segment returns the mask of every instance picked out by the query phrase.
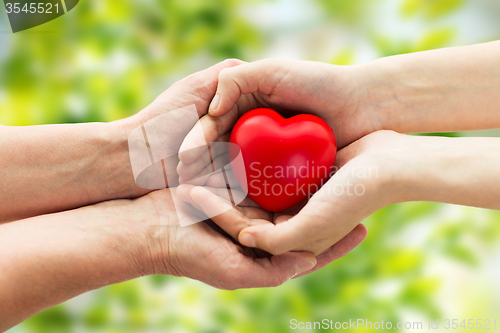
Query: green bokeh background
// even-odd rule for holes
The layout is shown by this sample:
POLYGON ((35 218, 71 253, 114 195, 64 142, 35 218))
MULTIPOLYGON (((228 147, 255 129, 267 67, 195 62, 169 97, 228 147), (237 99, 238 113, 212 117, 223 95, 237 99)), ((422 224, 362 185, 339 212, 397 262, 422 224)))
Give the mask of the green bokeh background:
MULTIPOLYGON (((500 39, 500 6, 497 0, 214 0, 91 1, 83 0, 71 12, 53 21, 25 32, 11 34, 4 9, 0 13, 0 125, 24 125, 115 120, 131 115, 139 111, 176 80, 231 56, 251 61, 267 57, 280 57, 328 62, 343 65, 365 62, 383 56, 500 39)), ((500 332, 500 212, 432 203, 417 202, 394 205, 381 210, 365 221, 370 233, 367 240, 348 255, 320 271, 273 289, 222 291, 182 278, 155 276, 142 278, 90 292, 38 314, 10 332, 261 332, 291 332, 289 320, 307 321, 363 319, 371 321, 423 321, 425 326, 430 318, 495 319, 500 332)), ((497 135, 497 131, 484 133, 453 133, 453 135, 497 135)))

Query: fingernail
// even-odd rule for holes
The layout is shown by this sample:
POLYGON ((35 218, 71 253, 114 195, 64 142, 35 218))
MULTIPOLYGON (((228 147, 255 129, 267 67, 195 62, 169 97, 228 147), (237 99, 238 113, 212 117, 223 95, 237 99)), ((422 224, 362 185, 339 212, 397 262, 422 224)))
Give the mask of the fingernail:
POLYGON ((245 233, 241 235, 240 234, 239 239, 241 244, 248 247, 256 247, 255 237, 251 234, 249 233, 245 233))
POLYGON ((213 111, 218 107, 220 100, 220 96, 217 94, 216 94, 211 103, 209 107, 209 111, 213 111))
POLYGON ((308 260, 306 260, 299 262, 296 266, 296 275, 297 275, 304 272, 309 270, 315 267, 316 263, 316 262, 308 260))

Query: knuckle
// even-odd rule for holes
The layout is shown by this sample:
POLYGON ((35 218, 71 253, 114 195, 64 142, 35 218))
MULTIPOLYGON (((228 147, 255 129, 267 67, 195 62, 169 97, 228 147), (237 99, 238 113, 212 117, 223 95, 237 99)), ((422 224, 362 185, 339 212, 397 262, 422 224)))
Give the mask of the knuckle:
POLYGON ((219 74, 219 82, 224 82, 231 79, 232 68, 225 68, 221 70, 219 74))
POLYGON ((229 59, 225 59, 222 63, 227 66, 231 67, 239 65, 245 62, 236 58, 227 58, 229 59))
POLYGON ((193 73, 176 82, 176 84, 180 85, 184 85, 193 83, 198 81, 199 79, 199 74, 197 73, 193 73))

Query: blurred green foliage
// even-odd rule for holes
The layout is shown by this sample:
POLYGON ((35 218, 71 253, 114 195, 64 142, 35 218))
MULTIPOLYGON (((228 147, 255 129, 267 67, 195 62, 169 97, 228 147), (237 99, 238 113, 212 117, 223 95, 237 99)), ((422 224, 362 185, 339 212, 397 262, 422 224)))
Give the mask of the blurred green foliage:
POLYGON ((432 19, 449 13, 459 9, 464 4, 465 0, 406 0, 402 2, 401 9, 401 14, 405 17, 409 17, 420 14, 427 18, 432 19))
POLYGON ((339 0, 317 0, 323 8, 330 16, 347 24, 354 24, 359 23, 359 21, 366 17, 369 13, 366 8, 367 5, 374 2, 378 2, 380 0, 353 0, 349 1, 339 0))
POLYGON ((196 57, 206 57, 207 65, 229 57, 244 58, 245 50, 259 48, 259 34, 236 12, 242 2, 231 0, 212 0, 125 2, 114 0, 102 2, 81 1, 77 8, 59 19, 25 32, 21 32, 12 36, 7 54, 0 64, 0 82, 4 97, 0 101, 0 123, 7 125, 95 121, 107 121, 125 117, 138 111, 162 91, 169 76, 180 76, 192 70, 191 63, 196 57))
MULTIPOLYGON (((446 205, 416 202, 391 206, 381 210, 366 220, 370 236, 346 257, 309 276, 291 281, 278 288, 234 291, 219 291, 195 281, 167 276, 151 276, 103 288, 42 312, 15 328, 11 332, 262 332, 289 332, 289 321, 294 318, 300 321, 320 321, 324 318, 340 321, 362 318, 372 321, 400 321, 408 310, 430 319, 440 317, 444 312, 436 298, 443 285, 449 282, 427 268, 433 262, 454 262, 476 269, 482 265, 481 252, 493 248, 500 237, 500 212, 461 208, 459 216, 448 216, 446 205)), ((250 60, 273 46, 259 24, 259 17, 250 18, 245 15, 247 8, 277 4, 276 1, 257 1, 243 0, 93 1, 83 0, 69 14, 32 30, 12 35, 2 34, 6 47, 0 54, 0 123, 4 125, 25 125, 51 123, 106 121, 122 118, 137 112, 175 80, 228 57, 250 60)), ((398 10, 402 20, 419 20, 418 37, 412 38, 395 37, 377 28, 380 23, 372 11, 388 3, 384 0, 318 0, 306 4, 317 8, 326 18, 325 29, 343 29, 361 34, 379 57, 452 45, 459 35, 458 26, 442 19, 464 8, 464 0, 402 0, 398 10)), ((347 41, 323 60, 342 65, 354 64, 360 51, 347 41)))

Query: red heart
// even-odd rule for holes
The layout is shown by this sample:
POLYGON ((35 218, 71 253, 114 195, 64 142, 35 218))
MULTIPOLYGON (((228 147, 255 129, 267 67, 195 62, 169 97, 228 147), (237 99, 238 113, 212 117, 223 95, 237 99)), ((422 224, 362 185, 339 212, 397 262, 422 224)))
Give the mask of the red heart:
POLYGON ((314 115, 302 114, 286 119, 274 110, 263 108, 259 108, 246 113, 238 120, 233 129, 230 138, 230 142, 236 144, 241 150, 244 167, 234 162, 239 150, 234 148, 229 150, 232 167, 237 180, 243 188, 248 188, 248 196, 261 207, 272 212, 278 212, 295 206, 302 202, 320 188, 329 177, 334 165, 337 149, 336 139, 330 126, 322 119, 314 115))

